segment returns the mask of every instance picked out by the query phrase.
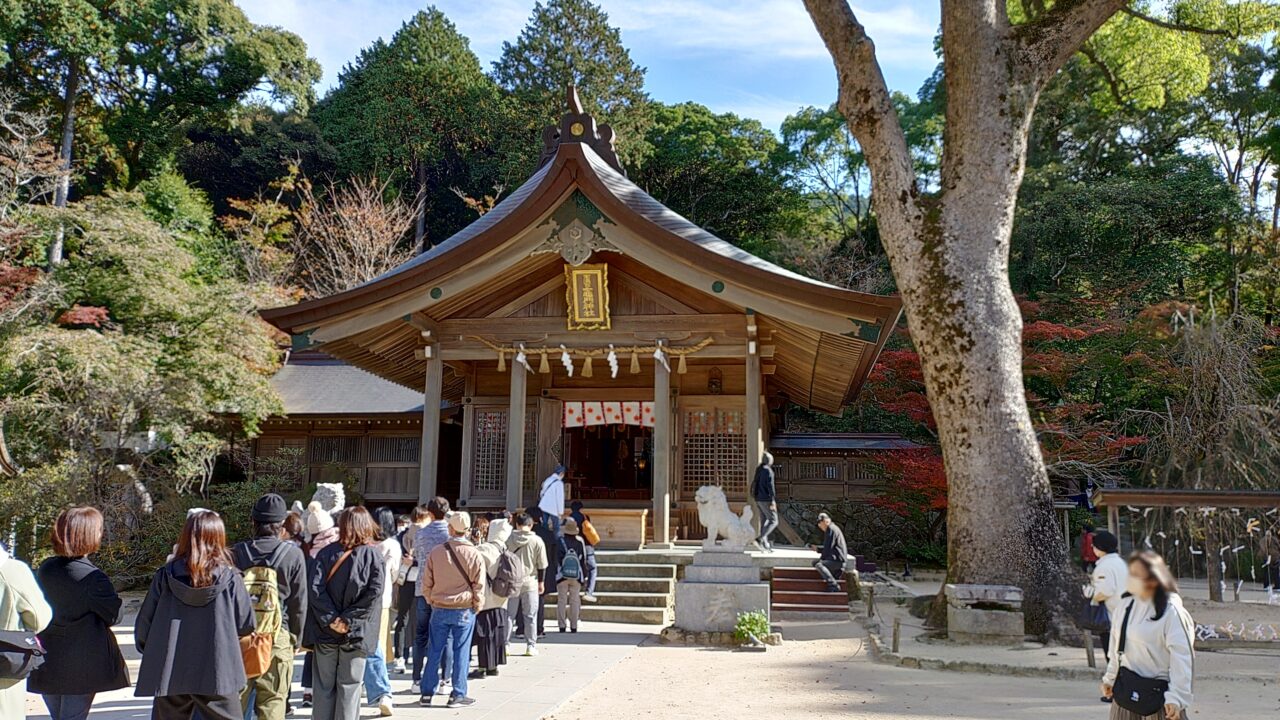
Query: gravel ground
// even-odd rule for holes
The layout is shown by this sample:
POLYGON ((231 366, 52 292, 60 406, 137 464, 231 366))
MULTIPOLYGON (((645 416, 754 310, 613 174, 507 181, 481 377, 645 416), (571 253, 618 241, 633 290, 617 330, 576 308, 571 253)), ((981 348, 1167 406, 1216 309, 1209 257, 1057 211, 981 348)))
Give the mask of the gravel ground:
MULTIPOLYGON (((905 669, 876 664, 868 658, 853 623, 784 625, 785 645, 760 654, 659 644, 651 640, 633 651, 628 657, 582 689, 549 716, 558 720, 609 717, 625 707, 628 717, 663 719, 734 720, 757 717, 925 720, 937 718, 1069 720, 1106 719, 1109 709, 1098 701, 1095 683, 905 669)), ((1280 687, 1275 682, 1203 682, 1196 687, 1197 703, 1189 717, 1208 719, 1277 717, 1280 712, 1280 687)))

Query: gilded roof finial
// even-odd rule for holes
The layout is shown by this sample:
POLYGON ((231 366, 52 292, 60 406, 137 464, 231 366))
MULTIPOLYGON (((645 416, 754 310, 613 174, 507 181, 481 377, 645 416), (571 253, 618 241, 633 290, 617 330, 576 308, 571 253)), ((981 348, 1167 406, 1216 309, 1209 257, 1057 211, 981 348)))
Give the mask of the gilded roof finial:
POLYGON ((570 82, 566 88, 566 105, 569 113, 580 115, 585 114, 577 90, 576 84, 570 82))
POLYGON ((543 135, 544 146, 540 160, 539 167, 550 161, 556 154, 560 145, 566 143, 581 143, 589 146, 614 169, 625 175, 625 171, 618 160, 615 145, 616 138, 613 129, 607 124, 597 126, 595 118, 584 110, 575 82, 566 84, 565 95, 566 111, 558 125, 549 125, 544 128, 543 135))

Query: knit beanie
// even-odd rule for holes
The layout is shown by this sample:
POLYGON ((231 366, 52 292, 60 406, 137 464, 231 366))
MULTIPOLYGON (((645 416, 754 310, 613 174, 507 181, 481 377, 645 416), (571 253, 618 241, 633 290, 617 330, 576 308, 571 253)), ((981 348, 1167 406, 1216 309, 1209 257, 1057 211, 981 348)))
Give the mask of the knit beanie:
POLYGON ((308 507, 304 519, 304 526, 307 533, 312 536, 334 527, 334 521, 332 516, 328 512, 324 510, 321 504, 313 501, 308 507))

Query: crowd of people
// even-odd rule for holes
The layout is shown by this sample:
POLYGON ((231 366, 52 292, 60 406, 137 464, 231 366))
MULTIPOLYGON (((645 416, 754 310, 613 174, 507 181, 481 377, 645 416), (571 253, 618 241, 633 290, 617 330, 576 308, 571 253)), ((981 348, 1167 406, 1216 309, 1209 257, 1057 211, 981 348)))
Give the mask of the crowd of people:
MULTIPOLYGON (((251 507, 252 537, 229 547, 223 517, 209 509, 189 510, 170 557, 154 575, 134 623, 134 640, 141 657, 134 695, 153 698, 152 717, 158 720, 282 720, 289 713, 295 658, 303 652, 302 703, 320 720, 355 720, 365 699, 384 716, 393 714, 391 674, 410 672, 422 706, 430 706, 438 695, 449 708, 475 704, 468 682, 495 676, 507 661, 512 642, 523 642, 525 656, 535 656, 544 633, 547 588, 557 589, 556 616, 560 632, 578 632, 581 603, 595 583, 594 533, 580 503, 564 509, 563 466, 545 480, 538 506, 474 517, 439 496, 400 517, 388 508, 345 507, 327 510, 318 502, 291 512, 278 494, 265 494, 251 507)), ((26 691, 40 693, 53 720, 85 720, 97 694, 130 686, 129 671, 111 628, 121 620, 123 603, 107 575, 89 560, 103 542, 103 515, 91 506, 62 511, 51 532, 54 555, 34 572, 0 548, 0 662, 8 672, 0 681, 0 718, 25 718, 26 691)))
MULTIPOLYGON (((548 594, 554 594, 558 632, 578 633, 582 603, 595 601, 597 535, 579 501, 565 509, 562 465, 542 485, 537 506, 473 517, 439 496, 399 517, 389 508, 344 507, 327 510, 318 502, 291 512, 280 495, 266 493, 251 507, 252 537, 229 547, 223 517, 200 507, 189 511, 171 556, 155 574, 135 620, 134 639, 142 657, 134 694, 152 698, 155 719, 282 720, 289 712, 295 656, 303 652, 302 703, 320 720, 356 720, 364 698, 384 716, 393 714, 391 674, 410 673, 421 706, 467 707, 475 703, 470 683, 498 675, 515 646, 534 657, 545 632, 548 594)), ((34 571, 0 551, 0 660, 12 671, 16 635, 37 637, 43 649, 0 680, 0 718, 24 718, 26 690, 40 694, 53 720, 86 720, 97 694, 130 686, 129 671, 111 628, 121 620, 122 602, 107 575, 89 560, 103 542, 103 515, 91 506, 62 511, 51 531, 53 555, 34 571)), ((1148 549, 1122 559, 1114 534, 1088 528, 1082 542, 1090 627, 1102 634, 1107 665, 1100 692, 1114 720, 1180 720, 1192 703, 1194 625, 1164 559, 1148 549)), ((817 523, 824 539, 813 567, 834 593, 849 557, 842 530, 823 512, 817 523)), ((767 457, 755 479, 753 497, 769 507, 758 543, 767 552, 777 512, 772 469, 767 457)))

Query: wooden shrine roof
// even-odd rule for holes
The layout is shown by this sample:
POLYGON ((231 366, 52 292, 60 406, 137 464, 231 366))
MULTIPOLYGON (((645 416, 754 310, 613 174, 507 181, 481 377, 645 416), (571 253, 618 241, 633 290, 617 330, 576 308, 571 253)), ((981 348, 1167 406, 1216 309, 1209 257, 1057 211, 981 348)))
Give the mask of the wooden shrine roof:
MULTIPOLYGON (((544 154, 545 162, 528 180, 478 220, 436 246, 380 276, 344 292, 262 312, 263 318, 294 337, 296 347, 322 347, 327 353, 412 389, 420 389, 424 363, 415 357, 423 327, 452 320, 508 318, 512 333, 528 326, 517 319, 521 305, 545 296, 564 295, 562 250, 547 249, 569 222, 565 213, 586 213, 598 243, 591 247, 590 262, 606 262, 661 307, 660 312, 731 319, 730 315, 753 315, 775 352, 769 383, 796 404, 837 413, 859 390, 901 312, 900 298, 855 292, 812 279, 765 261, 713 235, 657 201, 624 176, 611 149, 611 130, 599 128, 580 111, 567 113, 544 154)), ((592 331, 580 331, 582 342, 593 343, 592 331)), ((732 328, 740 334, 745 321, 732 328)))

